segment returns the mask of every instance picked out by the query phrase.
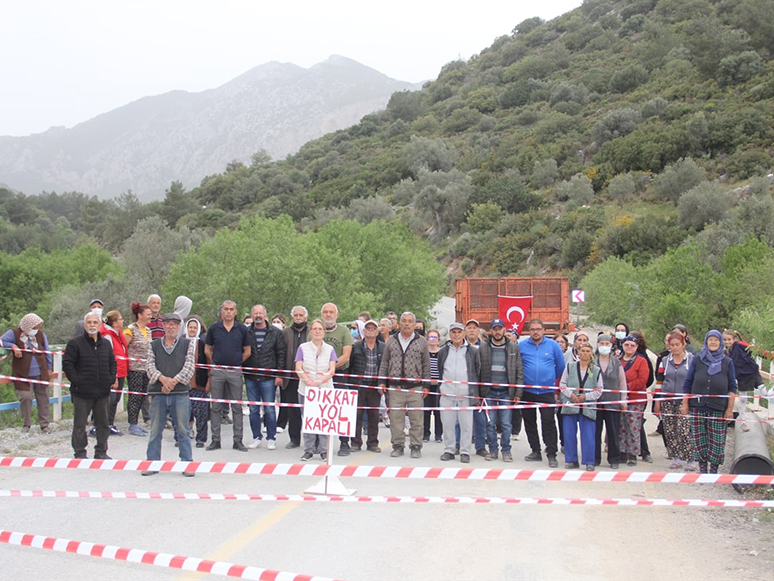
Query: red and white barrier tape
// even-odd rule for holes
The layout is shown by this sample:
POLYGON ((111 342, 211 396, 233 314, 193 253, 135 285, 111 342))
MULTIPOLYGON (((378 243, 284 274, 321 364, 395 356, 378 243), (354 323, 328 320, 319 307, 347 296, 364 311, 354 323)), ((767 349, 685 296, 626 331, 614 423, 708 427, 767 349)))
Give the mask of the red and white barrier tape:
POLYGON ((666 483, 739 484, 768 485, 774 483, 774 475, 671 473, 600 471, 525 470, 448 467, 420 467, 287 464, 267 463, 203 462, 77 459, 18 457, 0 457, 0 468, 45 468, 123 471, 195 472, 199 474, 213 473, 288 476, 328 476, 363 478, 471 480, 567 482, 666 483))
POLYGON ((144 492, 29 490, 0 490, 0 497, 13 498, 57 498, 143 500, 184 500, 239 501, 338 502, 366 504, 388 503, 393 504, 479 504, 572 505, 609 506, 713 507, 734 508, 774 508, 774 500, 674 499, 603 498, 499 497, 445 496, 366 496, 286 495, 239 493, 144 492))
POLYGON ((113 560, 130 562, 238 578, 263 581, 332 581, 328 578, 298 574, 199 558, 93 543, 4 530, 0 530, 0 543, 103 558, 113 560))

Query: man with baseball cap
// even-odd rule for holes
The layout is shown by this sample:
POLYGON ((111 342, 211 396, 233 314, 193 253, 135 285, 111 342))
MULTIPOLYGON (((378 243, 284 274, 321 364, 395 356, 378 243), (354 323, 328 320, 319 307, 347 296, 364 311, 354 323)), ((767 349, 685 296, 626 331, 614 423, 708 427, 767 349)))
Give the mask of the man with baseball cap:
MULTIPOLYGON (((173 417, 179 449, 180 460, 189 462, 193 461, 188 426, 190 411, 190 402, 189 398, 190 382, 195 370, 196 352, 197 343, 179 334, 183 319, 176 313, 167 313, 162 318, 164 337, 152 341, 147 363, 147 374, 149 378, 148 394, 152 396, 150 406, 151 426, 146 455, 147 460, 160 460, 162 437, 168 413, 173 417)), ((157 471, 144 471, 143 475, 154 475, 157 471)), ((192 477, 196 473, 185 471, 184 476, 192 477)))
POLYGON ((367 435, 366 446, 368 451, 377 453, 381 452, 378 443, 380 393, 377 387, 378 383, 377 377, 384 351, 385 343, 377 340, 379 333, 379 325, 374 319, 370 319, 365 322, 363 332, 365 337, 361 340, 355 341, 351 352, 349 374, 353 376, 350 381, 358 385, 358 399, 356 421, 355 436, 352 440, 351 451, 356 452, 362 449, 363 442, 362 437, 363 419, 364 413, 367 418, 367 435))
POLYGON ((504 406, 512 402, 519 403, 524 388, 515 384, 523 384, 523 369, 519 346, 505 338, 505 324, 501 319, 497 318, 492 321, 490 328, 491 334, 488 340, 481 343, 479 348, 481 363, 481 381, 480 392, 488 407, 489 421, 487 429, 487 439, 489 446, 489 452, 485 457, 486 461, 498 459, 497 425, 499 420, 501 430, 500 444, 503 462, 513 462, 511 450, 512 413, 511 409, 493 409, 493 406, 504 406))

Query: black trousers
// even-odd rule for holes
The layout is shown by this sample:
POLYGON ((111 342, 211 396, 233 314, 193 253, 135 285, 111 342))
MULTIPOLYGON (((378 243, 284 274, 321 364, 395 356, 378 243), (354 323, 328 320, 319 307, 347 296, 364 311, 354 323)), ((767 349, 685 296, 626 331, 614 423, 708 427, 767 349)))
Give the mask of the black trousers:
POLYGON ((72 401, 74 410, 73 427, 71 441, 75 458, 87 458, 88 438, 86 428, 89 415, 93 413, 93 419, 96 430, 96 441, 94 458, 100 458, 106 455, 108 446, 109 428, 108 418, 110 395, 96 399, 83 398, 73 394, 72 401))
POLYGON ((621 419, 621 412, 617 409, 610 409, 598 408, 596 422, 595 453, 595 462, 601 465, 602 451, 602 432, 604 427, 606 434, 608 448, 607 453, 607 460, 609 464, 620 463, 620 443, 619 443, 621 419))
POLYGON ((379 408, 381 397, 379 390, 375 388, 358 387, 358 406, 356 418, 356 435, 352 439, 352 444, 358 447, 362 447, 363 443, 362 434, 364 416, 367 417, 367 435, 366 444, 367 448, 373 448, 378 446, 379 418, 379 408), (372 409, 361 409, 364 407, 374 408, 372 409))
MULTIPOLYGON (((541 429, 547 456, 554 458, 557 454, 557 428, 555 420, 556 408, 552 407, 540 407, 541 429)), ((540 438, 537 426, 537 408, 524 408, 522 412, 523 421, 529 444, 532 452, 541 452, 540 438)), ((521 400, 524 403, 538 403, 555 404, 554 390, 547 390, 543 393, 536 394, 525 391, 521 400)))
MULTIPOLYGON (((295 443, 300 445, 301 441, 301 433, 302 417, 301 408, 295 407, 280 407, 277 424, 284 429, 287 425, 290 440, 295 443)), ((280 403, 286 403, 299 404, 299 396, 298 391, 299 383, 299 379, 290 379, 285 387, 280 390, 280 403)))

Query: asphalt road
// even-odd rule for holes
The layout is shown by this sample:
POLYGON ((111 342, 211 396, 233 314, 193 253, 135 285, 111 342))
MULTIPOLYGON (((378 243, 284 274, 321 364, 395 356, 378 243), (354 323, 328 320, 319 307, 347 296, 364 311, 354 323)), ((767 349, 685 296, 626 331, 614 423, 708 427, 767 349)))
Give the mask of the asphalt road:
MULTIPOLYGON (((746 537, 729 528, 737 516, 725 516, 735 509, 530 505, 453 505, 243 501, 0 498, 1 529, 205 558, 286 571, 346 579, 603 579, 710 578, 715 579, 764 578, 771 569, 771 556, 747 557, 756 528, 746 537)), ((145 477, 136 472, 0 468, 0 489, 299 494, 321 479, 313 477, 298 477, 203 474, 188 479, 175 472, 145 477)), ((359 495, 641 498, 737 498, 731 487, 722 485, 354 479, 342 480, 359 495)), ((109 579, 113 581, 144 579, 195 579, 203 575, 144 565, 0 544, 2 579, 109 579)), ((71 457, 68 428, 64 423, 52 434, 0 439, 4 454, 71 457)), ((420 460, 389 458, 389 430, 380 428, 381 455, 362 451, 334 463, 386 466, 449 466, 440 460, 442 444, 426 443, 420 460)), ((299 462, 300 450, 286 450, 287 434, 281 434, 275 451, 263 448, 243 453, 229 449, 211 452, 194 449, 195 460, 271 462, 299 462)), ((109 453, 115 459, 144 459, 146 439, 127 435, 111 438, 109 453)), ((474 457, 470 467, 548 468, 523 461, 529 451, 524 437, 513 442, 515 463, 507 465, 474 457)), ((649 438, 655 463, 637 465, 639 471, 666 471, 668 463, 660 438, 649 438)), ((164 433, 162 459, 177 460, 171 430, 164 433)), ((223 442, 230 442, 230 426, 223 426, 223 442)), ((656 424, 652 416, 645 429, 652 430, 656 424)), ((771 522, 762 531, 771 536, 771 522)))

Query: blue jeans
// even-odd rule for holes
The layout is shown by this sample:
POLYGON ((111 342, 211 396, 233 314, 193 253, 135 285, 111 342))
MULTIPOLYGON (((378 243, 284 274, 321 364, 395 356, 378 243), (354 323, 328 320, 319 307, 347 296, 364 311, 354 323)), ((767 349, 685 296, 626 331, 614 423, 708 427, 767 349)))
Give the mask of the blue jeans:
MULTIPOLYGON (((262 440, 261 423, 261 408, 263 408, 263 420, 266 426, 267 432, 267 440, 275 440, 277 427, 275 405, 249 405, 249 418, 253 439, 262 440)), ((255 379, 245 376, 245 383, 248 400, 274 404, 276 387, 274 379, 255 379)))
POLYGON ((188 428, 188 424, 190 413, 190 401, 188 392, 161 394, 152 395, 150 406, 151 425, 146 455, 148 460, 161 460, 161 447, 164 428, 168 413, 174 419, 175 433, 179 446, 179 456, 182 461, 193 461, 191 443, 188 428))
MULTIPOLYGON (((497 430, 498 417, 501 428, 501 436, 500 440, 502 453, 511 452, 512 410, 508 409, 489 409, 489 422, 487 426, 487 439, 490 453, 498 453, 497 430)), ((506 390, 490 390, 489 396, 486 400, 488 406, 501 406, 509 404, 509 396, 507 388, 506 390)))

